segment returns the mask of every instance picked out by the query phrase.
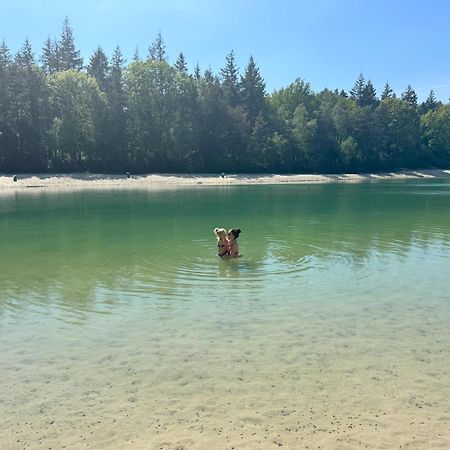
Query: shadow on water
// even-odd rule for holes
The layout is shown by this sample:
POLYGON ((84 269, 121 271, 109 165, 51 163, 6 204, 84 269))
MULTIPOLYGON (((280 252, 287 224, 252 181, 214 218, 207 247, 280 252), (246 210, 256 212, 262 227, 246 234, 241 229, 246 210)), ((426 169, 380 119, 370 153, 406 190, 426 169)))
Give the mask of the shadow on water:
POLYGON ((17 311, 38 305, 64 308, 68 311, 82 311, 108 314, 116 311, 118 305, 136 302, 147 302, 170 307, 170 301, 194 301, 199 296, 216 298, 218 290, 239 291, 243 295, 254 295, 295 280, 312 271, 327 271, 338 261, 357 270, 364 267, 376 256, 391 255, 406 259, 413 249, 425 250, 450 246, 450 182, 441 180, 346 184, 194 188, 163 192, 141 191, 83 191, 72 193, 19 193, 2 199, 0 206, 0 254, 0 310, 17 311), (217 226, 228 227, 239 226, 243 231, 239 241, 243 258, 225 260, 217 257, 212 229, 217 226))

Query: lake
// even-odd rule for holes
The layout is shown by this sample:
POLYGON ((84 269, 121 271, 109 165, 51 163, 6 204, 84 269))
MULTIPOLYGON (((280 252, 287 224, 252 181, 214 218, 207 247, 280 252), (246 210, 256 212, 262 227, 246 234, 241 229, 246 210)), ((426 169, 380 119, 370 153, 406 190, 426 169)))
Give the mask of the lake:
POLYGON ((434 179, 346 184, 197 187, 160 190, 81 190, 70 192, 30 189, 0 195, 0 449, 32 448, 263 449, 279 448, 450 448, 450 178, 434 179), (241 258, 228 260, 217 257, 213 227, 240 227, 241 258))

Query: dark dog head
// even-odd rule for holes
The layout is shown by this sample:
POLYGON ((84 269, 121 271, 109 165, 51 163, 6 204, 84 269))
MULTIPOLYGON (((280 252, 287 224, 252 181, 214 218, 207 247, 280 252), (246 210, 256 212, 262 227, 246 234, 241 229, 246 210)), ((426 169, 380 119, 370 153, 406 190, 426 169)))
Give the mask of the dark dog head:
POLYGON ((241 232, 242 231, 238 228, 233 228, 228 231, 228 236, 233 236, 234 239, 237 239, 239 236, 241 232))

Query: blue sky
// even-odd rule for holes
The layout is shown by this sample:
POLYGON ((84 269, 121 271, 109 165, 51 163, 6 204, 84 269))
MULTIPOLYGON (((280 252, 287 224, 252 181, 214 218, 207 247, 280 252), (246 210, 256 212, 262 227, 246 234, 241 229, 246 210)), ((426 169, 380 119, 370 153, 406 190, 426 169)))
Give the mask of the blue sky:
POLYGON ((28 37, 38 57, 46 37, 59 38, 63 21, 66 15, 74 31, 75 42, 86 61, 99 44, 109 55, 117 44, 130 61, 137 45, 142 56, 146 55, 148 47, 160 30, 166 43, 169 61, 174 62, 180 51, 184 53, 191 69, 198 62, 203 70, 210 67, 216 74, 224 64, 225 57, 233 48, 242 73, 250 55, 254 57, 266 82, 268 92, 286 86, 299 77, 310 83, 315 92, 325 88, 350 90, 360 72, 372 81, 379 93, 387 80, 399 95, 410 84, 417 92, 420 100, 424 100, 432 88, 438 99, 448 102, 450 95, 450 2, 443 0, 339 0, 238 0, 71 0, 0 0, 0 40, 4 39, 12 51, 17 51, 28 37))

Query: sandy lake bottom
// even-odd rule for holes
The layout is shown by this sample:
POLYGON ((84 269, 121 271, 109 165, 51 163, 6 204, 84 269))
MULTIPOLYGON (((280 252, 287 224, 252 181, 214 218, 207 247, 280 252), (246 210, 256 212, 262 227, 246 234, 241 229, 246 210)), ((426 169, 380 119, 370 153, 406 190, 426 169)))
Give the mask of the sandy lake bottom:
POLYGON ((433 182, 408 181, 353 185, 216 187, 167 192, 93 191, 67 193, 17 194, 3 197, 0 203, 1 260, 0 265, 0 448, 5 449, 233 449, 362 449, 450 449, 450 284, 450 183, 447 179, 433 182), (224 261, 216 256, 212 226, 241 226, 241 259, 224 261))

